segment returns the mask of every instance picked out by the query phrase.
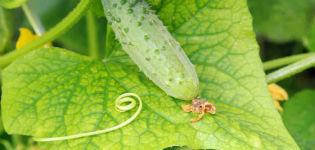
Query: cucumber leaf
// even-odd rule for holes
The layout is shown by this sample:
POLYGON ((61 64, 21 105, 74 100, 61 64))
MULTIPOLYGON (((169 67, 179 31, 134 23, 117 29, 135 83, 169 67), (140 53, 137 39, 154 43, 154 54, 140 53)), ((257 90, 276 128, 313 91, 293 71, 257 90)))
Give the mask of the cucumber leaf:
POLYGON ((315 120, 314 116, 315 112, 315 91, 314 89, 312 90, 305 90, 298 93, 291 98, 290 98, 288 102, 285 103, 282 117, 285 125, 299 146, 304 150, 315 150, 315 120))
POLYGON ((259 149, 299 149, 285 128, 268 92, 262 65, 258 55, 259 51, 251 25, 251 18, 245 0, 165 0, 154 6, 160 18, 180 43, 196 68, 200 81, 201 90, 200 95, 215 104, 217 108, 217 115, 205 115, 202 120, 192 124, 188 121, 199 114, 184 113, 180 108, 180 104, 189 104, 189 102, 178 100, 168 96, 145 77, 122 50, 117 42, 112 52, 104 61, 96 60, 57 48, 39 49, 16 61, 3 71, 3 77, 2 110, 5 129, 9 134, 20 134, 38 137, 48 137, 69 135, 108 128, 118 124, 131 116, 135 111, 120 113, 115 110, 114 101, 119 95, 128 92, 136 93, 142 98, 144 106, 139 116, 130 124, 118 130, 104 134, 71 140, 45 143, 39 143, 47 149, 160 149, 172 146, 186 146, 196 149, 236 149, 240 150, 259 149))

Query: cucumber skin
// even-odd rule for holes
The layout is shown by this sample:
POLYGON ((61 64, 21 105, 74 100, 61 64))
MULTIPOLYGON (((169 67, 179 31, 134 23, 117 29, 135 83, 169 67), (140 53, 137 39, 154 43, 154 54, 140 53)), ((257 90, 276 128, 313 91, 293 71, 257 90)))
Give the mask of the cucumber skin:
POLYGON ((171 35, 166 28, 150 8, 146 2, 139 0, 102 0, 103 5, 106 18, 114 31, 124 50, 145 74, 151 80, 169 95, 181 100, 191 100, 197 96, 199 92, 199 81, 193 65, 190 61, 177 41, 171 35))

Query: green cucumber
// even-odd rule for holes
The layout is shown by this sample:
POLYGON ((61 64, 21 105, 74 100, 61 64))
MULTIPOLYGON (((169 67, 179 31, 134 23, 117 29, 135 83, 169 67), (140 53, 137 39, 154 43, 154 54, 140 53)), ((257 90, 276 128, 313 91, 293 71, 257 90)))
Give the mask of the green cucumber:
POLYGON ((151 80, 169 95, 182 100, 191 100, 197 96, 199 92, 199 81, 193 65, 188 58, 179 44, 172 36, 154 13, 146 2, 142 0, 101 0, 104 8, 105 15, 108 21, 120 42, 124 50, 145 74, 151 80))

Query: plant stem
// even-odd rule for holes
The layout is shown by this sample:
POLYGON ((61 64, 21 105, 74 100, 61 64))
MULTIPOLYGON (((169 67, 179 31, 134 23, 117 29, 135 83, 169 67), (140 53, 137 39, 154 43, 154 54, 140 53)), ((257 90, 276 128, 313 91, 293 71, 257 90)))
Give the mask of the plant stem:
POLYGON ((13 136, 12 134, 12 142, 14 146, 14 147, 18 147, 22 145, 24 145, 23 138, 21 135, 18 135, 14 134, 13 136))
POLYGON ((14 150, 14 148, 12 146, 9 141, 2 139, 0 139, 0 144, 3 145, 6 150, 14 150))
POLYGON ((96 59, 100 58, 99 57, 99 53, 98 42, 97 37, 98 37, 97 33, 97 29, 95 19, 92 12, 90 11, 89 11, 86 17, 87 28, 88 36, 89 55, 93 58, 96 59))
POLYGON ((269 84, 274 83, 287 78, 291 76, 301 72, 305 70, 315 66, 315 55, 312 55, 302 60, 296 62, 292 64, 275 71, 271 73, 266 76, 267 82, 269 84))
POLYGON ((106 50, 105 53, 106 51, 105 56, 107 59, 111 54, 113 50, 114 44, 113 46, 113 41, 112 41, 115 37, 114 33, 109 24, 107 23, 106 39, 106 40, 105 44, 106 42, 105 49, 106 50))
POLYGON ((8 54, 1 57, 0 60, 0 68, 3 68, 10 64, 13 61, 19 57, 37 48, 38 48, 47 43, 50 42, 58 37, 74 25, 83 15, 87 10, 92 0, 81 0, 74 10, 67 15, 64 19, 51 29, 36 40, 28 44, 17 50, 14 50, 8 54))
POLYGON ((263 64, 264 68, 265 71, 273 69, 286 65, 293 63, 308 57, 314 55, 315 55, 315 53, 305 53, 307 54, 302 54, 290 56, 277 59, 269 61, 268 61, 263 64))
POLYGON ((22 5, 22 8, 29 22, 33 28, 36 34, 40 36, 45 32, 45 31, 44 27, 43 27, 41 22, 37 15, 34 14, 28 6, 29 5, 26 4, 22 5))

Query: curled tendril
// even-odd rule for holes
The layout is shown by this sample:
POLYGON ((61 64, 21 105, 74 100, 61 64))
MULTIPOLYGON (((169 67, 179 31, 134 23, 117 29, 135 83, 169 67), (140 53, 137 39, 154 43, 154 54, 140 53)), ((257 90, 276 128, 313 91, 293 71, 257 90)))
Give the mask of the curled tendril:
POLYGON ((117 98, 115 101, 116 110, 120 112, 124 112, 130 110, 136 106, 136 101, 132 98, 129 96, 137 97, 135 98, 139 99, 141 98, 137 95, 132 93, 126 93, 124 94, 123 94, 118 97, 117 98), (123 103, 127 103, 127 102, 131 103, 127 105, 122 105, 123 103))
POLYGON ((136 94, 132 93, 125 93, 121 95, 115 100, 116 111, 123 112, 133 109, 136 105, 136 100, 133 98, 136 98, 139 102, 139 106, 137 110, 134 115, 124 122, 123 122, 120 124, 113 127, 101 130, 90 132, 78 134, 67 136, 58 137, 46 138, 34 138, 34 141, 43 142, 56 141, 73 139, 85 137, 89 136, 96 135, 116 130, 125 126, 132 122, 138 115, 140 112, 142 108, 142 101, 140 97, 136 94), (124 103, 130 103, 127 105, 121 105, 124 103))

